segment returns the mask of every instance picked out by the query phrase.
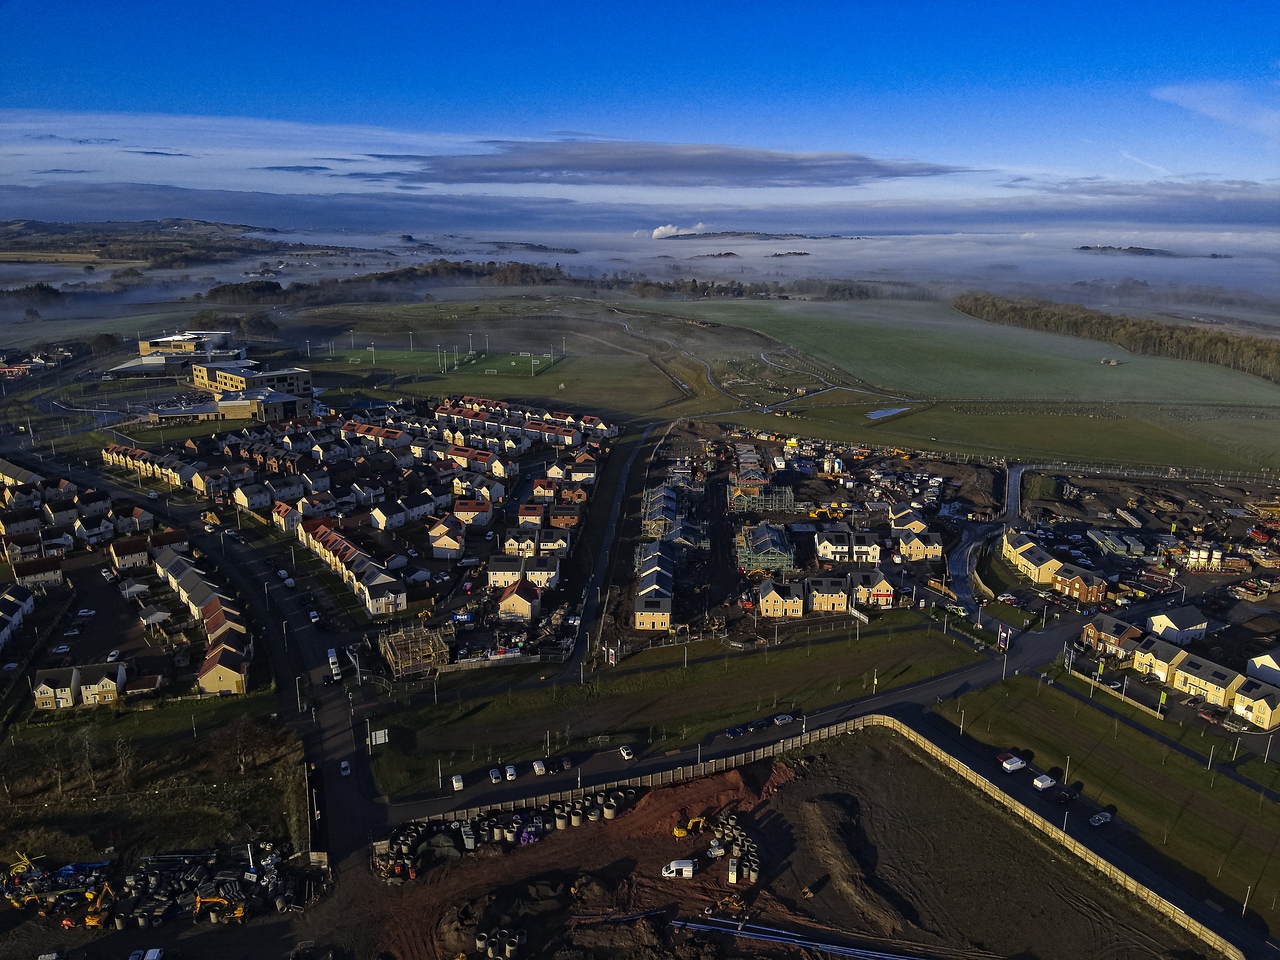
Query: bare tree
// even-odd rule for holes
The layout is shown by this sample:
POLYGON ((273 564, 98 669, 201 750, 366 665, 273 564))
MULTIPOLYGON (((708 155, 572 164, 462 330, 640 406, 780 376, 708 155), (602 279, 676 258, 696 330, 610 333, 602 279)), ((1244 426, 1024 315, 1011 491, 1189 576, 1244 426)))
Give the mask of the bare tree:
POLYGON ((116 763, 116 774, 121 789, 126 791, 130 789, 135 762, 135 755, 133 746, 131 741, 123 737, 118 737, 115 743, 116 763))
POLYGON ((82 752, 81 764, 85 775, 90 785, 91 792, 96 795, 97 791, 96 774, 93 753, 93 737, 90 729, 86 727, 81 733, 79 738, 81 742, 82 752))

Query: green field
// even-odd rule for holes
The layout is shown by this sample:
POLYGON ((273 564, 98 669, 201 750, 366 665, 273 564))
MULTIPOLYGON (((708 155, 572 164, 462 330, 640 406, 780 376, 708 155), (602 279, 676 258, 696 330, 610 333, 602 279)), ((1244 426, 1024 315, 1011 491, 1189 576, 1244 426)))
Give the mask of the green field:
MULTIPOLYGON (((798 713, 926 679, 970 663, 975 655, 971 648, 942 634, 923 617, 901 610, 878 619, 855 640, 848 632, 801 635, 779 648, 748 654, 731 650, 712 640, 688 644, 689 667, 684 667, 685 646, 667 646, 636 654, 582 686, 576 676, 556 681, 553 666, 541 671, 548 679, 529 690, 514 689, 521 678, 511 677, 511 691, 472 699, 453 687, 455 674, 440 684, 439 703, 389 717, 393 744, 375 757, 374 770, 381 791, 396 796, 436 789, 438 760, 445 777, 495 764, 530 760, 544 756, 547 736, 553 752, 592 750, 630 742, 639 753, 676 748, 700 742, 729 726, 780 712, 798 713)), ((500 685, 506 676, 499 667, 486 670, 491 683, 500 685)))
MULTIPOLYGON (((946 717, 957 722, 961 708, 965 713, 965 734, 992 746, 1017 750, 1037 767, 1061 779, 1070 757, 1069 785, 1114 814, 1118 822, 1109 827, 1111 840, 1149 862, 1165 859, 1165 870, 1195 890, 1238 913, 1247 891, 1252 887, 1251 909, 1274 930, 1276 917, 1268 908, 1280 891, 1280 861, 1272 857, 1280 841, 1280 807, 1208 768, 1206 762, 1188 759, 1170 748, 1031 678, 1016 677, 987 689, 964 696, 942 708, 946 717)), ((1259 764, 1252 772, 1265 787, 1274 787, 1280 778, 1280 766, 1259 764)), ((1067 808, 1067 816, 1083 815, 1067 808)), ((1055 817, 1065 812, 1054 807, 1055 817)))

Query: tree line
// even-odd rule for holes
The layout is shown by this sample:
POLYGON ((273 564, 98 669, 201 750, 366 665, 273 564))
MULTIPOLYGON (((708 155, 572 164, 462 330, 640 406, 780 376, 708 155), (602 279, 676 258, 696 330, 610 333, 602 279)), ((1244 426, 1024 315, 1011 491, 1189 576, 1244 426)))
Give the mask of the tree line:
POLYGON ((416 266, 346 278, 327 278, 312 282, 294 282, 285 287, 273 280, 259 280, 218 285, 207 291, 203 298, 215 302, 242 305, 285 304, 292 305, 315 305, 351 301, 373 302, 405 299, 412 287, 425 282, 445 280, 499 286, 533 286, 566 282, 568 278, 558 264, 553 267, 523 263, 453 261, 439 259, 416 266))
POLYGON ((953 306, 962 313, 989 322, 1110 343, 1136 354, 1215 364, 1280 383, 1280 342, 1102 312, 1071 304, 1061 304, 1032 299, 1007 299, 985 294, 968 294, 953 299, 953 306))

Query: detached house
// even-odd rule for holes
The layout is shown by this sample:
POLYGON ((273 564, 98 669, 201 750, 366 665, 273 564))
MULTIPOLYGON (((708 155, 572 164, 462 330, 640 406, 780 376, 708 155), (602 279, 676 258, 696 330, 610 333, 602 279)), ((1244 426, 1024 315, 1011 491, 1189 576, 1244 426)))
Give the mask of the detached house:
POLYGON ((771 618, 797 618, 804 616, 804 587, 802 583, 793 583, 777 582, 767 577, 761 584, 759 590, 759 604, 761 616, 771 618))
POLYGON ((825 613, 844 613, 848 611, 849 605, 848 583, 846 578, 813 578, 808 581, 809 607, 812 612, 825 613))
POLYGON ((79 702, 80 690, 80 673, 76 667, 37 671, 33 681, 33 693, 36 710, 55 710, 73 707, 79 702))
POLYGON ((122 696, 126 678, 126 666, 122 663, 105 663, 79 666, 81 702, 87 705, 107 705, 115 703, 122 696))
POLYGON ((1201 639, 1206 635, 1209 620, 1196 608, 1188 606, 1155 614, 1147 619, 1147 630, 1169 642, 1184 646, 1191 641, 1201 639))

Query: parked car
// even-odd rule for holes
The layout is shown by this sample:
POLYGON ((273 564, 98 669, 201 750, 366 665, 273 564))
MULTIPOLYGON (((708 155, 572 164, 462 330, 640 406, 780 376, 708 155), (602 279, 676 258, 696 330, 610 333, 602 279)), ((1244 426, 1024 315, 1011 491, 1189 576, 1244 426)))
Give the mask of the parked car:
POLYGON ((497 768, 492 768, 489 772, 491 783, 498 784, 502 782, 502 771, 497 768))
POLYGON ((118 661, 121 655, 121 650, 115 649, 110 651, 106 657, 106 663, 113 663, 118 661))
POLYGON ((620 747, 620 754, 623 760, 630 761, 634 759, 634 752, 630 746, 624 745, 620 747))
POLYGON ((82 608, 77 613, 76 617, 86 619, 91 618, 96 615, 96 610, 87 608, 82 608))
POLYGON ((454 775, 452 778, 452 787, 455 792, 462 791, 464 788, 464 782, 461 775, 454 775))
POLYGON ((68 645, 64 644, 53 648, 52 653, 56 655, 68 654, 72 648, 68 645))
POLYGON ((1046 774, 1041 774, 1034 778, 1032 782, 1033 787, 1039 792, 1043 792, 1050 789, 1056 785, 1056 780, 1046 774))
POLYGON ((286 587, 291 589, 296 587, 296 583, 292 577, 288 577, 284 580, 284 584, 286 587))
POLYGON ((733 739, 743 736, 747 732, 745 728, 741 726, 734 726, 727 729, 725 732, 726 737, 733 739))
POLYGON ((319 622, 320 618, 319 613, 314 610, 309 610, 308 615, 311 623, 315 624, 319 622))
POLYGON ((511 765, 507 765, 504 770, 505 774, 505 779, 508 781, 513 781, 517 779, 517 772, 515 766, 511 765))
POLYGON ((766 719, 759 719, 751 722, 746 725, 747 732, 754 733, 767 728, 770 724, 771 721, 766 719))
POLYGON ((1076 797, 1075 792, 1070 790, 1061 790, 1055 795, 1054 799, 1055 803, 1061 804, 1065 805, 1074 801, 1076 797))
POLYGON ((63 637, 74 637, 80 635, 81 631, 80 627, 77 625, 73 625, 63 632, 63 637))
POLYGON ((547 770, 545 763, 541 760, 535 760, 532 765, 533 773, 537 776, 542 776, 546 774, 547 770))
POLYGON ((343 760, 340 764, 340 772, 341 776, 346 777, 350 775, 351 771, 349 761, 343 760))
POLYGON ((113 582, 116 578, 116 576, 110 568, 102 568, 100 571, 100 575, 108 582, 113 582))
POLYGON ((1211 708, 1206 706, 1197 710, 1197 716, 1210 722, 1216 724, 1221 722, 1219 715, 1211 708))
POLYGON ((278 569, 276 573, 278 578, 282 581, 289 579, 290 575, 286 570, 282 569, 278 569))
POLYGON ((154 491, 149 491, 147 494, 147 498, 150 500, 158 500, 158 493, 154 491))
POLYGON ((1100 827, 1110 822, 1112 818, 1110 812, 1102 811, 1091 817, 1089 821, 1090 825, 1094 827, 1100 827))
POLYGON ((794 722, 794 717, 789 714, 779 714, 773 718, 773 723, 778 726, 783 726, 794 722))

